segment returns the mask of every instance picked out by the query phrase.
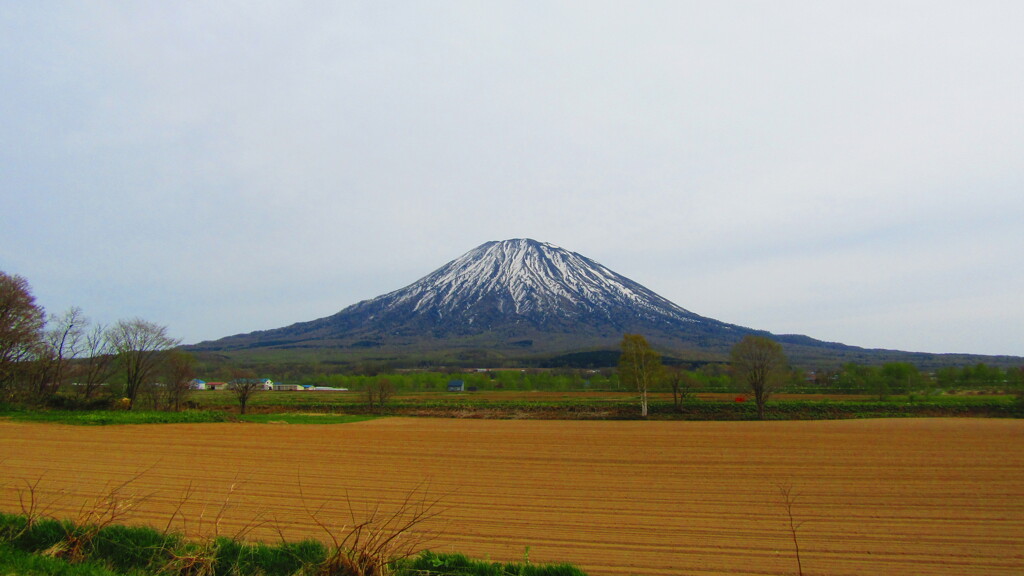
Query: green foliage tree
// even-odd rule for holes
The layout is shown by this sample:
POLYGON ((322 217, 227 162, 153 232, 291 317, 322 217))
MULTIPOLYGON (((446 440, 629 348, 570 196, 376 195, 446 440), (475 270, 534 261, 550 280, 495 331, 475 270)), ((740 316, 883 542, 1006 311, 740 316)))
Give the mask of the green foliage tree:
POLYGON ((663 371, 660 355, 654 351, 643 336, 639 334, 625 334, 621 343, 621 353, 618 366, 620 379, 623 383, 635 388, 640 395, 641 409, 641 416, 647 418, 649 410, 648 392, 655 387, 662 377, 663 371))
POLYGON ((1024 366, 1008 369, 1006 373, 1006 383, 1009 391, 1016 396, 1016 400, 1019 405, 1024 406, 1024 366))
POLYGON ((997 367, 989 366, 983 363, 979 363, 973 366, 964 366, 961 370, 961 385, 965 387, 976 388, 996 388, 1000 386, 1005 378, 1005 374, 997 367))
POLYGON ((884 399, 883 393, 898 392, 903 392, 912 397, 916 390, 920 388, 923 379, 915 366, 911 364, 903 362, 894 362, 884 364, 880 371, 881 386, 878 388, 879 392, 879 398, 884 399))
POLYGON ((1013 380, 1015 368, 1004 370, 997 366, 989 366, 983 363, 978 364, 959 367, 946 367, 936 371, 936 382, 940 387, 948 390, 965 389, 981 389, 998 390, 1004 388, 1007 383, 1013 380))
POLYGON ((884 390, 881 386, 881 380, 878 368, 873 366, 867 366, 854 363, 846 363, 836 379, 838 389, 844 392, 853 393, 875 392, 880 390, 884 392, 884 390))
POLYGON ((935 380, 940 389, 952 390, 958 387, 960 374, 958 369, 955 367, 945 367, 938 369, 935 373, 935 380))
POLYGON ((731 349, 730 360, 734 378, 740 384, 751 390, 754 395, 758 417, 763 420, 765 415, 765 404, 775 390, 784 384, 789 376, 786 359, 781 344, 763 336, 747 335, 731 349))

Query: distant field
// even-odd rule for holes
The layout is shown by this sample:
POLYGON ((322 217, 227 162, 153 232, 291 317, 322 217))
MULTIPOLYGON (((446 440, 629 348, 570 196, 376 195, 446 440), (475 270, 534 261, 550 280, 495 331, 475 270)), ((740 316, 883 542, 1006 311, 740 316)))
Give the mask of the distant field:
MULTIPOLYGON (((364 392, 315 392, 297 391, 260 393, 250 400, 248 414, 272 414, 284 412, 310 412, 343 414, 425 416, 457 418, 603 419, 608 420, 635 419, 640 417, 638 396, 633 391, 546 391, 490 390, 475 392, 454 393, 435 391, 404 392, 391 397, 384 409, 369 409, 364 392)), ((1010 395, 937 395, 911 400, 906 397, 892 396, 886 401, 879 401, 872 396, 845 394, 805 394, 774 394, 767 408, 768 418, 777 420, 942 416, 1024 417, 1024 412, 1010 395)), ((686 401, 679 412, 675 409, 671 393, 657 392, 650 395, 651 419, 714 420, 756 420, 756 408, 742 393, 701 393, 686 401)), ((237 412, 237 400, 230 391, 201 391, 192 395, 191 400, 201 409, 237 412)))
MULTIPOLYGON (((392 400, 396 402, 464 401, 473 402, 556 402, 567 401, 575 403, 622 403, 636 400, 638 394, 634 391, 548 391, 487 390, 487 391, 455 393, 441 391, 397 393, 392 400)), ((365 402, 365 394, 357 391, 339 392, 304 391, 289 391, 285 392, 266 392, 255 395, 249 405, 254 408, 263 407, 284 406, 311 402, 340 405, 365 402)), ((203 407, 228 406, 237 406, 237 400, 231 391, 195 391, 190 399, 203 407)), ((778 394, 772 397, 778 400, 870 400, 873 396, 857 394, 778 394)), ((694 396, 698 400, 733 402, 737 396, 744 396, 736 393, 699 393, 694 396)), ((672 401, 672 393, 662 392, 649 393, 651 401, 672 401)))
POLYGON ((269 539, 325 536, 309 518, 314 509, 330 526, 339 527, 378 502, 390 510, 409 495, 441 500, 433 548, 504 560, 564 561, 576 564, 595 576, 685 574, 779 575, 796 573, 792 542, 777 485, 791 485, 797 496, 794 508, 805 573, 839 575, 916 574, 1024 574, 1024 421, 1007 419, 916 419, 789 422, 599 422, 386 418, 341 425, 306 425, 231 423, 84 427, 0 421, 0 510, 19 512, 18 491, 37 481, 36 498, 51 513, 75 516, 82 503, 137 475, 128 490, 146 497, 134 520, 163 527, 179 505, 186 530, 231 534, 260 517, 264 523, 253 535, 269 539))

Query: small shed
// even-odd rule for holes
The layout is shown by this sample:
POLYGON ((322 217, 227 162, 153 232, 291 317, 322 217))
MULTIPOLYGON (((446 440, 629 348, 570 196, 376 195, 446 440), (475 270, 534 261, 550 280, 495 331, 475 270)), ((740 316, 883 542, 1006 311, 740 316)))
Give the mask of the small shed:
POLYGON ((465 391, 465 382, 462 380, 455 379, 457 380, 451 380, 448 382, 447 389, 448 392, 461 392, 465 391))

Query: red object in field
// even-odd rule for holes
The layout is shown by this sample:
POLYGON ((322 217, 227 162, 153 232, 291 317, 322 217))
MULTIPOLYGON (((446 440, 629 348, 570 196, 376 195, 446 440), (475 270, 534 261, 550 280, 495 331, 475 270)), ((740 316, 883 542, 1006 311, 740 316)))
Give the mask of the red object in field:
POLYGON ((742 396, 738 396, 735 398, 735 402, 746 402, 746 397, 742 396))

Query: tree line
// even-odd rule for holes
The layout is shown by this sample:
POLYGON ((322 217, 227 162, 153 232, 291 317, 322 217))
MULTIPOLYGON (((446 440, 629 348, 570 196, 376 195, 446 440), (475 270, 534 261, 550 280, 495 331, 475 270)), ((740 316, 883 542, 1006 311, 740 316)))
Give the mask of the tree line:
POLYGON ((892 362, 877 366, 849 363, 837 370, 824 370, 813 373, 804 384, 805 387, 828 392, 869 394, 882 401, 894 395, 905 395, 911 400, 930 396, 941 391, 974 390, 1009 393, 1019 393, 1024 385, 1024 367, 1006 369, 981 363, 959 367, 945 367, 932 372, 921 371, 913 364, 901 362, 892 362))
MULTIPOLYGON (((747 335, 732 347, 729 358, 728 375, 735 389, 750 394, 756 405, 758 417, 764 420, 767 400, 778 391, 869 394, 885 401, 892 395, 904 395, 911 401, 943 391, 970 389, 1016 394, 1024 401, 1024 367, 1004 369, 983 364, 943 368, 933 373, 922 372, 911 363, 893 362, 877 366, 849 363, 839 370, 825 370, 808 373, 789 366, 781 344, 765 336, 747 335)), ((619 377, 637 390, 640 401, 641 417, 648 416, 648 391, 671 389, 676 408, 702 384, 696 373, 663 365, 661 357, 640 334, 626 334, 621 343, 621 352, 618 369, 619 377)))
POLYGON ((100 392, 112 382, 117 382, 123 408, 131 409, 145 396, 153 405, 180 409, 194 377, 192 356, 176 349, 181 342, 168 335, 167 327, 139 318, 123 319, 109 326, 93 322, 77 307, 72 307, 62 314, 49 314, 37 303, 26 278, 0 271, 0 403, 45 407, 65 397, 56 393, 69 386, 80 403, 88 404, 92 401, 99 405, 108 403, 110 392, 100 392))
MULTIPOLYGON (((291 382, 344 387, 365 392, 370 406, 382 406, 398 391, 443 390, 448 379, 464 379, 468 389, 543 390, 637 390, 642 417, 648 414, 650 391, 671 391, 676 408, 696 392, 747 392, 756 404, 758 415, 763 418, 767 401, 777 391, 871 394, 882 400, 892 395, 927 396, 937 391, 968 388, 1019 392, 1024 390, 1024 367, 1007 369, 981 364, 941 369, 934 373, 923 373, 911 364, 894 362, 878 366, 848 364, 839 369, 808 373, 790 368, 780 344, 764 336, 749 335, 733 346, 728 363, 707 364, 693 370, 666 363, 639 334, 626 334, 622 340, 617 370, 531 369, 468 373, 412 372, 384 374, 370 366, 349 374, 324 373, 304 365, 301 371, 289 364, 295 378, 291 382)), ((0 403, 36 406, 108 407, 113 397, 127 410, 138 407, 179 410, 186 406, 198 365, 194 357, 179 348, 180 341, 168 335, 167 327, 138 318, 121 320, 109 326, 93 322, 76 306, 61 314, 48 314, 37 304, 26 279, 0 271, 0 403)), ((250 397, 263 388, 252 367, 225 365, 214 370, 231 383, 243 414, 250 397)), ((264 365, 261 370, 276 374, 275 365, 264 365)))

